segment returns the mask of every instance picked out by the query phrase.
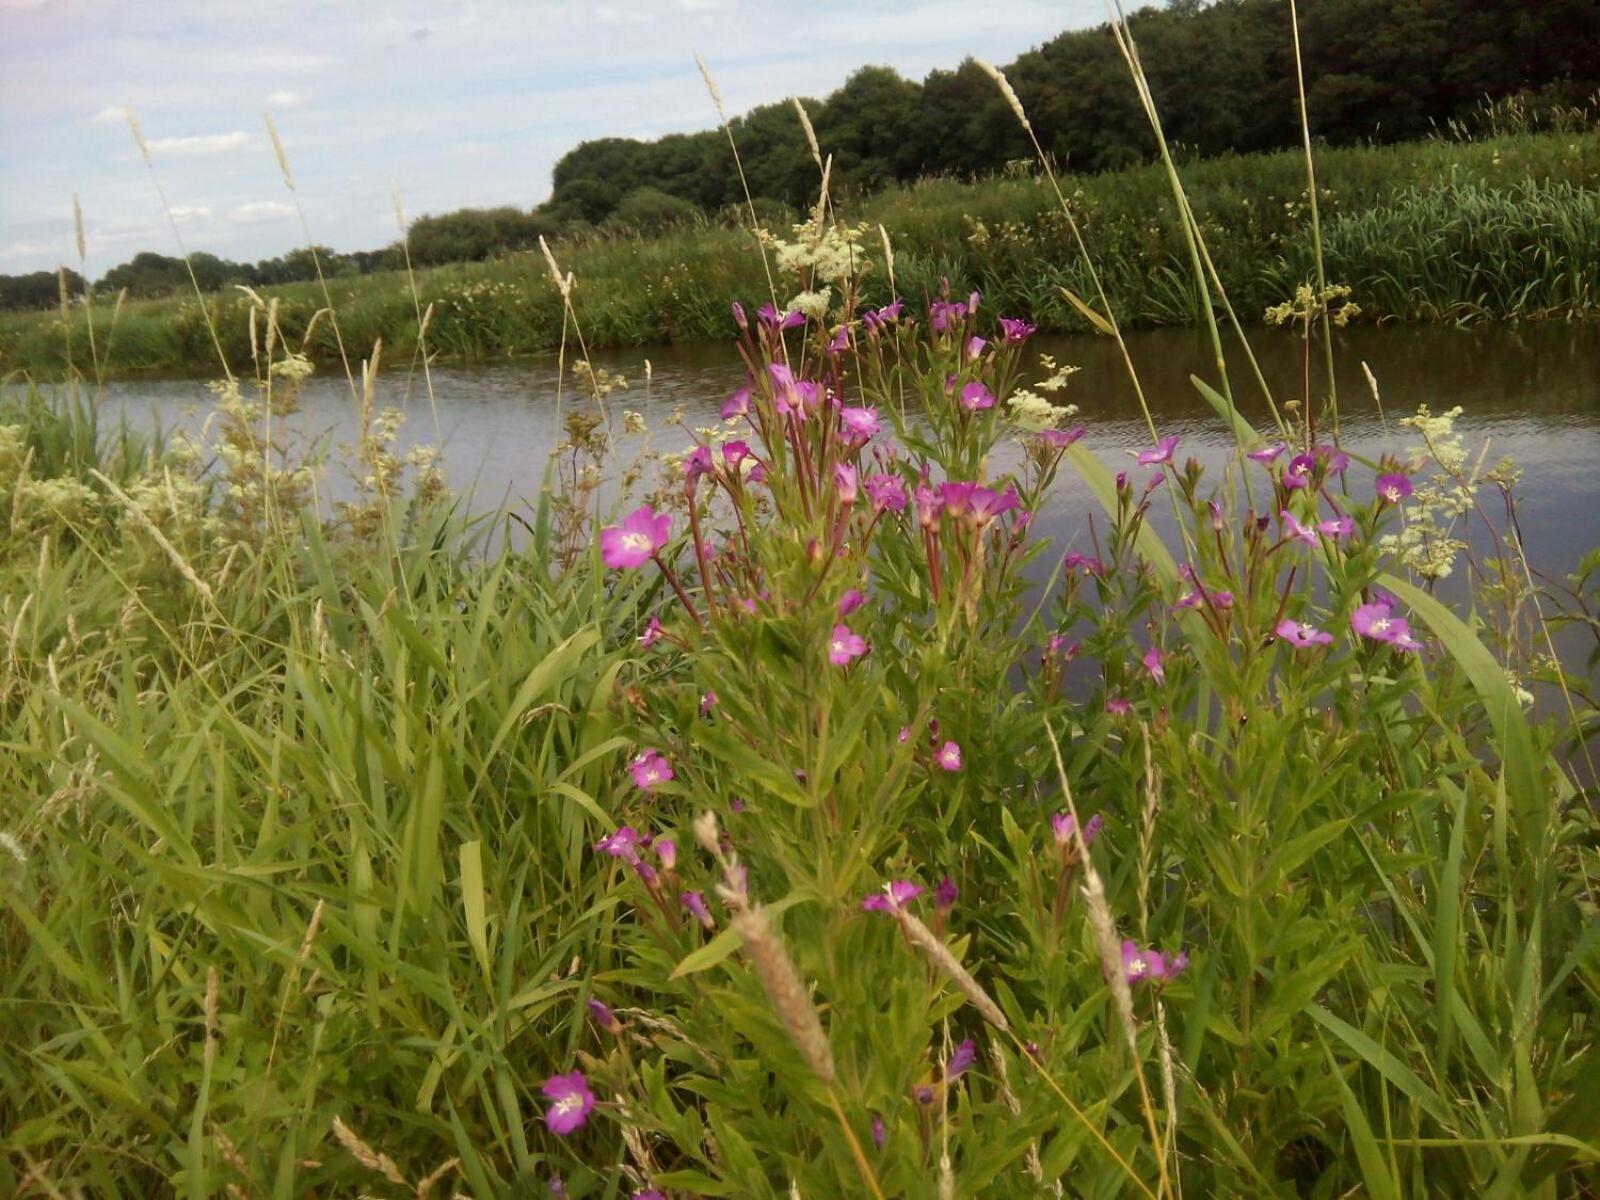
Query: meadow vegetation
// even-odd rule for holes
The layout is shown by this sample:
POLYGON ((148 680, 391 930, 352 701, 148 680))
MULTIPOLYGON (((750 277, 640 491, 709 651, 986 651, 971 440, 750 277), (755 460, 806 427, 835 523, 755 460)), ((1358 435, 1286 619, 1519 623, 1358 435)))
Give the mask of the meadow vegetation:
MULTIPOLYGON (((731 332, 749 377, 682 452, 615 462, 610 435, 639 425, 603 372, 580 365, 558 415, 567 434, 532 508, 473 516, 424 455, 396 458, 379 354, 355 294, 319 319, 359 356, 349 384, 363 427, 335 504, 328 468, 281 432, 314 362, 287 297, 249 297, 194 334, 227 350, 213 421, 191 440, 102 427, 82 363, 59 388, 16 382, 0 396, 0 962, 0 1191, 14 1195, 756 1197, 1583 1196, 1600 1184, 1600 915, 1589 664, 1555 661, 1553 598, 1533 583, 1515 520, 1515 465, 1484 463, 1457 437, 1446 397, 1371 461, 1340 449, 1337 406, 1314 374, 1257 429, 1238 416, 1228 373, 1197 383, 1238 445, 1226 468, 1206 474, 1148 414, 1150 446, 1114 462, 1073 416, 1069 365, 1040 359, 1004 267, 975 287, 935 257, 944 206, 929 186, 926 249, 820 204, 799 227, 760 242, 702 233, 681 302, 731 332), (1031 519, 1062 470, 1083 476, 1103 509, 1071 555, 1039 538, 1031 519), (1500 534, 1460 609, 1436 598, 1468 520, 1500 534), (1022 463, 1001 475, 995 448, 1015 438, 1022 463)), ((1148 211, 1030 181, 997 184, 950 245, 974 264, 1061 250, 1052 299, 1113 340, 1146 279, 1119 274, 1118 246, 1145 236, 1157 189, 1194 185, 1192 215, 1164 233, 1202 273, 1170 284, 1221 340, 1228 312, 1275 306, 1319 362, 1332 326, 1374 301, 1339 256, 1341 186, 1330 154, 1308 259, 1269 296, 1230 295, 1229 232, 1203 203, 1295 204, 1294 176, 1253 195, 1237 163, 1119 177, 1148 211)), ((580 346, 641 288, 583 275, 583 264, 638 264, 651 245, 616 241, 541 260, 553 330, 580 346)), ((510 278, 478 277, 475 316, 445 317, 441 294, 403 294, 424 353, 508 310, 510 278)), ((1488 214, 1516 211, 1490 183, 1456 180, 1488 214)), ((1594 154, 1571 139, 1526 152, 1594 154)))

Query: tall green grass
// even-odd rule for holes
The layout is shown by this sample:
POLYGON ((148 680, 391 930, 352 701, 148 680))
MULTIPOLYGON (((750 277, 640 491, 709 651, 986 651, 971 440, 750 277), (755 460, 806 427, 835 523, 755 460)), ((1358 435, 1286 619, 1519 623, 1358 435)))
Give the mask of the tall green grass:
MULTIPOLYGON (((1486 141, 1328 150, 1318 161, 1331 278, 1358 286, 1365 316, 1421 321, 1592 313, 1600 262, 1594 230, 1600 219, 1600 133, 1513 135, 1486 141)), ((1076 253, 1047 189, 1035 178, 972 183, 937 180, 884 192, 841 214, 886 226, 895 247, 898 289, 912 299, 934 294, 946 276, 959 289, 976 287, 1002 309, 1057 330, 1088 328, 1058 290, 1086 291, 1076 253)), ((746 234, 709 224, 648 237, 596 232, 560 246, 561 260, 583 281, 574 302, 591 346, 615 346, 724 337, 730 332, 727 303, 766 295, 766 277, 746 234)), ((1311 260, 1302 159, 1284 153, 1208 160, 1185 167, 1185 185, 1230 295, 1247 319, 1285 298, 1308 275, 1311 260)), ((1186 246, 1159 166, 1071 180, 1070 191, 1111 297, 1126 326, 1185 323, 1203 318, 1186 246)), ((420 303, 433 306, 428 345, 444 359, 474 361, 548 351, 560 342, 562 305, 538 255, 519 255, 497 261, 431 269, 417 274, 420 303)), ((205 317, 193 296, 125 304, 113 332, 110 305, 96 308, 95 326, 112 372, 212 369, 217 359, 205 317)), ((390 351, 412 352, 419 321, 405 272, 328 281, 348 347, 365 348, 381 337, 390 351)), ((0 317, 0 368, 49 373, 66 368, 67 338, 57 314, 0 317)), ((228 360, 241 372, 248 365, 247 296, 226 293, 209 299, 228 360)), ((298 339, 325 302, 316 284, 272 288, 288 335, 298 339)), ((308 350, 325 363, 339 361, 333 328, 319 322, 308 350)), ((75 310, 78 357, 86 359, 86 316, 75 310)), ((869 295, 887 291, 882 278, 868 280, 869 295)))

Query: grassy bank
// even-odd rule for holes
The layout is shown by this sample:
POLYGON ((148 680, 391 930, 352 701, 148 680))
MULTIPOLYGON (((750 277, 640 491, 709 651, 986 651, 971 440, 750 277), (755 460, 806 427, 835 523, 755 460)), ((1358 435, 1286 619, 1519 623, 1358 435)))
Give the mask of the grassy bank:
MULTIPOLYGON (((1581 315, 1600 309, 1600 132, 1326 151, 1318 163, 1328 278, 1352 285, 1364 319, 1442 320, 1581 315)), ((1058 288, 1088 294, 1088 279, 1047 186, 1027 178, 971 184, 932 181, 883 193, 840 217, 885 225, 894 244, 897 290, 911 298, 934 294, 945 276, 959 292, 977 287, 996 307, 1056 331, 1085 328, 1058 288)), ((574 303, 591 346, 610 346, 723 337, 731 332, 728 302, 766 297, 766 275, 747 234, 705 226, 645 239, 599 235, 558 245, 559 259, 582 281, 574 303)), ((1246 320, 1285 299, 1313 272, 1302 159, 1288 153, 1204 161, 1185 169, 1185 181, 1228 292, 1246 320)), ((1180 323, 1201 319, 1203 298, 1193 285, 1187 250, 1159 167, 1072 180, 1070 193, 1113 303, 1127 325, 1180 323)), ((419 273, 421 309, 434 309, 427 336, 431 351, 454 360, 482 360, 547 351, 560 343, 562 306, 541 258, 528 255, 419 273)), ((128 303, 113 326, 110 299, 100 296, 93 314, 108 372, 216 370, 216 354, 194 297, 128 303)), ((417 342, 418 310, 403 272, 332 281, 332 299, 348 347, 362 352, 380 337, 391 352, 409 353, 417 342)), ((0 317, 0 368, 50 373, 66 369, 69 341, 75 366, 91 376, 86 313, 77 309, 65 327, 56 313, 0 317)), ((234 292, 210 300, 233 369, 249 370, 248 298, 234 292)), ((297 343, 324 300, 312 284, 272 289, 285 333, 297 343)), ((314 327, 308 351, 323 362, 338 361, 333 329, 325 319, 314 327)), ((870 298, 888 299, 882 273, 864 283, 870 298)))

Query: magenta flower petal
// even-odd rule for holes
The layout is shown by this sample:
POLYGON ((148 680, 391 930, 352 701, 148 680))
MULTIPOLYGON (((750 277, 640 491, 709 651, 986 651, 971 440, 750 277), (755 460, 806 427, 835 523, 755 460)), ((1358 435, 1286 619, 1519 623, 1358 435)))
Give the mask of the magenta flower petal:
POLYGON ((688 910, 706 930, 715 929, 715 922, 708 908, 702 893, 698 891, 684 891, 680 897, 680 901, 684 908, 688 910))
POLYGON ((895 880, 886 885, 886 887, 870 894, 863 899, 861 906, 864 911, 890 912, 907 904, 925 891, 924 887, 912 880, 895 880))
POLYGON ((1151 646, 1143 656, 1141 661, 1147 672, 1158 684, 1165 681, 1164 664, 1165 655, 1159 647, 1151 646))
POLYGON ((1285 468, 1283 482, 1287 489, 1304 489, 1309 487, 1317 461, 1313 455, 1301 454, 1293 457, 1285 468))
POLYGON ((959 744, 952 740, 946 740, 936 753, 935 760, 942 769, 948 772, 957 772, 961 770, 963 765, 963 759, 962 750, 959 744))
POLYGON ((1008 344, 1013 345, 1020 344, 1037 331, 1037 327, 1023 320, 1001 317, 997 319, 1002 331, 1004 341, 1008 344))
POLYGON ((1413 488, 1410 480, 1406 475, 1399 473, 1387 473, 1378 476, 1375 482, 1376 491, 1381 501, 1390 504, 1398 504, 1413 494, 1413 488))
POLYGON ((657 513, 648 503, 628 514, 619 525, 606 527, 601 532, 602 561, 609 569, 630 569, 642 565, 665 545, 670 534, 671 515, 657 513))
POLYGON ((1278 444, 1249 451, 1246 456, 1254 461, 1269 464, 1273 462, 1284 453, 1287 447, 1283 442, 1278 444))
POLYGON ((947 912, 954 906, 959 894, 959 889, 950 876, 945 875, 935 889, 935 905, 938 910, 947 912))
POLYGON ((903 481, 897 476, 885 473, 878 473, 866 480, 864 486, 876 510, 880 512, 887 511, 902 511, 907 505, 907 494, 903 481))
POLYGON ((973 379, 964 385, 961 392, 961 407, 969 412, 973 412, 993 408, 996 398, 982 382, 973 379))
POLYGON ((636 786, 645 791, 649 791, 660 785, 671 781, 674 777, 674 772, 669 759, 653 749, 644 751, 631 762, 629 769, 636 786))
POLYGON ((1289 540, 1298 540, 1314 547, 1319 545, 1318 533, 1314 527, 1302 524, 1288 510, 1280 511, 1280 518, 1285 528, 1285 538, 1289 540))
POLYGON ((867 439, 877 435, 881 430, 876 407, 841 407, 838 413, 841 429, 856 438, 867 439))
POLYGON ((853 505, 858 493, 858 471, 853 465, 838 462, 835 467, 834 475, 835 491, 843 505, 853 505))
POLYGON ((1285 617, 1276 627, 1276 634, 1296 647, 1305 648, 1330 644, 1334 641, 1332 634, 1323 631, 1308 623, 1295 621, 1285 617))
POLYGON ((1170 435, 1161 439, 1156 447, 1137 453, 1137 461, 1139 465, 1144 466, 1170 464, 1173 460, 1175 450, 1180 440, 1180 435, 1170 435))
POLYGON ((953 1081, 973 1066, 977 1058, 976 1046, 974 1040, 969 1038, 958 1044, 953 1050, 946 1066, 946 1078, 953 1081))
POLYGON ((868 601, 865 593, 859 589, 850 589, 841 598, 838 604, 838 615, 842 618, 846 617, 860 608, 868 601))
POLYGON ((864 638, 854 632, 846 625, 842 623, 834 627, 828 643, 829 660, 833 665, 844 666, 867 652, 867 644, 864 638))
POLYGON ((1404 640, 1410 642, 1410 629, 1407 621, 1392 615, 1392 609, 1388 603, 1379 601, 1362 605, 1355 609, 1351 618, 1352 628, 1360 635, 1367 638, 1388 643, 1398 643, 1404 640))
POLYGON ((579 1129, 586 1123, 595 1103, 595 1098, 583 1073, 575 1070, 569 1073, 552 1076, 541 1086, 541 1093, 551 1101, 545 1113, 545 1122, 552 1133, 564 1137, 579 1129))

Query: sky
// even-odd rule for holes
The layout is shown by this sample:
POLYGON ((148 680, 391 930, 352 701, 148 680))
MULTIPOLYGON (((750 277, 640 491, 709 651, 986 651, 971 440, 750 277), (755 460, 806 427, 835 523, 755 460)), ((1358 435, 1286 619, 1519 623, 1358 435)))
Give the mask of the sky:
POLYGON ((345 251, 376 248, 396 240, 395 190, 408 217, 467 206, 534 205, 548 197, 553 163, 580 140, 603 136, 651 137, 713 126, 717 119, 692 55, 705 58, 731 114, 793 95, 824 96, 862 64, 886 64, 915 79, 972 55, 1003 64, 1060 31, 1104 21, 1104 0, 813 0, 793 5, 761 0, 474 0, 271 0, 0 0, 0 274, 77 265, 71 198, 81 198, 91 279, 142 249, 177 252, 156 188, 164 190, 186 247, 246 261, 275 256, 306 241, 268 139, 262 113, 273 113, 314 241, 345 251), (138 154, 124 111, 134 111, 152 154, 155 178, 138 154))

